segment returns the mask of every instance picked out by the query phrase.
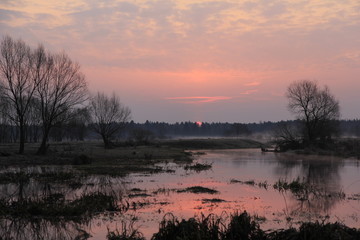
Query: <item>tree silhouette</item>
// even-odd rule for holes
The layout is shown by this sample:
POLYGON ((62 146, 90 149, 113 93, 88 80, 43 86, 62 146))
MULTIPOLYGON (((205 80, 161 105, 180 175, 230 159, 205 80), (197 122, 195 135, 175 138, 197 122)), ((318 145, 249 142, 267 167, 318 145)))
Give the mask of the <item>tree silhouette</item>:
POLYGON ((324 139, 326 138, 330 138, 337 130, 335 123, 336 123, 340 116, 339 103, 337 99, 331 94, 328 87, 326 86, 321 90, 315 81, 303 80, 294 82, 288 87, 286 95, 289 101, 288 107, 291 112, 295 114, 303 124, 303 137, 306 142, 311 143, 320 138, 324 139))
POLYGON ((103 93, 98 92, 96 95, 91 98, 90 105, 90 109, 92 120, 92 124, 93 128, 102 138, 104 142, 105 148, 109 148, 113 146, 112 140, 117 133, 124 127, 124 123, 129 121, 131 117, 131 112, 129 108, 122 105, 120 101, 119 97, 114 94, 111 97, 107 96, 103 93))

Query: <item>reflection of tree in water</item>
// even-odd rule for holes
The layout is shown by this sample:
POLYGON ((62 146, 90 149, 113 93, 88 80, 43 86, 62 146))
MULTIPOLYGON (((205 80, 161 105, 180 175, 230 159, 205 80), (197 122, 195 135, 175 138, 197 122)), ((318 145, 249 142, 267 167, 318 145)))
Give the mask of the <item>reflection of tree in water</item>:
POLYGON ((56 221, 52 221, 41 219, 27 219, 18 218, 14 219, 0 219, 0 236, 2 236, 2 239, 25 239, 29 240, 48 239, 64 240, 77 239, 86 239, 90 236, 84 229, 83 231, 83 226, 89 224, 88 220, 83 222, 77 223, 78 222, 60 220, 56 221))
POLYGON ((0 184, 0 198, 5 199, 19 200, 24 199, 36 199, 59 193, 63 194, 65 199, 70 200, 78 198, 79 196, 98 192, 110 195, 114 195, 118 198, 122 196, 125 190, 126 190, 122 179, 103 175, 82 176, 68 170, 67 171, 57 168, 29 168, 25 169, 12 169, 13 173, 25 173, 26 177, 16 178, 17 174, 12 181, 5 184, 0 184))
POLYGON ((122 200, 125 190, 123 179, 106 176, 83 176, 67 170, 58 168, 34 168, 16 169, 12 168, 7 172, 0 172, 0 206, 0 226, 0 239, 87 239, 88 235, 84 229, 91 229, 92 218, 103 212, 86 213, 85 215, 79 216, 62 217, 61 215, 54 216, 51 210, 46 212, 47 216, 36 215, 45 212, 42 210, 32 213, 32 209, 25 217, 22 212, 27 213, 29 202, 35 204, 35 210, 39 207, 42 209, 48 204, 62 210, 67 211, 67 209, 80 201, 86 201, 86 196, 93 196, 97 194, 114 197, 115 201, 118 206, 117 210, 120 214, 127 210, 123 206, 122 200))
POLYGON ((290 182, 298 178, 305 187, 302 191, 291 191, 283 192, 286 206, 286 214, 292 217, 303 217, 309 220, 313 217, 331 215, 331 210, 339 201, 343 200, 345 196, 341 189, 340 180, 341 182, 339 171, 345 165, 341 159, 319 156, 308 156, 277 154, 278 164, 274 171, 280 178, 290 182))

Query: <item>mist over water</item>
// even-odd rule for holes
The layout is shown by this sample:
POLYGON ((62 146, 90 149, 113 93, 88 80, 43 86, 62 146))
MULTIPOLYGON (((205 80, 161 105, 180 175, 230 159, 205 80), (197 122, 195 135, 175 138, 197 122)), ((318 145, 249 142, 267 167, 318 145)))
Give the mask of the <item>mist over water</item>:
MULTIPOLYGON (((214 213, 226 219, 232 213, 246 211, 259 220, 262 230, 275 229, 299 226, 300 222, 309 221, 341 222, 350 227, 359 227, 360 199, 360 162, 355 159, 344 159, 326 156, 310 156, 285 153, 262 153, 258 148, 242 150, 208 150, 196 155, 195 163, 211 164, 212 168, 205 171, 185 170, 185 165, 178 165, 174 163, 159 164, 168 171, 154 174, 131 174, 126 177, 78 176, 65 181, 52 182, 33 179, 22 183, 16 182, 0 184, 0 198, 16 200, 20 198, 35 199, 52 196, 61 193, 65 199, 74 200, 87 194, 102 193, 116 195, 117 203, 125 207, 119 212, 106 212, 78 220, 66 220, 56 221, 50 218, 39 218, 37 222, 24 216, 2 218, 0 222, 2 236, 14 236, 20 238, 25 236, 29 239, 37 239, 41 237, 51 239, 72 239, 87 232, 91 235, 90 239, 105 239, 107 232, 121 228, 123 222, 132 223, 148 240, 159 228, 159 223, 168 212, 180 219, 214 213), (273 185, 279 181, 286 182, 296 181, 306 184, 307 188, 297 191, 275 189, 273 185), (194 193, 183 190, 197 186, 218 191, 216 192, 194 193)), ((35 167, 2 169, 2 172, 25 172, 33 175, 60 172, 66 177, 71 167, 35 167)))

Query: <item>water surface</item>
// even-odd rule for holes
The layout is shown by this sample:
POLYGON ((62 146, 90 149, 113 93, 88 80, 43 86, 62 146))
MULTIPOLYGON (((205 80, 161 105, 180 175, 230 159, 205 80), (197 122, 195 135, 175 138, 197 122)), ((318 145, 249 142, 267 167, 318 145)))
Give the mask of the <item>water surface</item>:
POLYGON ((202 163, 212 163, 212 169, 208 171, 196 172, 169 165, 177 171, 171 174, 167 173, 152 175, 130 175, 129 179, 133 183, 127 188, 139 188, 147 191, 150 197, 131 199, 135 201, 144 202, 148 204, 132 213, 139 219, 137 225, 148 238, 158 229, 158 225, 165 213, 170 212, 180 218, 186 218, 214 213, 220 215, 225 215, 237 211, 247 211, 253 215, 258 216, 263 229, 275 229, 298 225, 301 221, 337 221, 352 227, 360 227, 358 220, 360 208, 359 198, 360 194, 360 174, 359 161, 326 156, 311 156, 280 153, 263 153, 256 149, 249 149, 245 150, 217 150, 205 151, 205 155, 198 156, 196 161, 202 163), (295 194, 290 191, 279 191, 273 188, 273 184, 280 180, 290 182, 296 179, 311 186, 312 191, 307 193, 295 194), (183 189, 192 186, 201 186, 218 190, 219 194, 210 194, 178 193, 176 189, 183 189), (216 203, 205 201, 214 197, 225 201, 216 203), (254 182, 254 184, 239 183, 233 180, 245 182, 254 182))
MULTIPOLYGON (((74 175, 71 179, 54 181, 32 178, 28 181, 16 181, 0 184, 0 198, 11 200, 37 198, 59 193, 69 200, 76 199, 84 195, 99 192, 114 195, 120 205, 125 207, 121 212, 107 212, 79 221, 56 221, 52 219, 13 217, 0 218, 0 235, 21 239, 73 239, 82 235, 85 240, 86 232, 91 235, 90 239, 105 239, 108 230, 121 229, 123 223, 132 224, 150 240, 153 233, 158 231, 160 222, 168 212, 180 219, 211 214, 217 214, 225 219, 236 211, 246 211, 257 218, 263 230, 296 227, 302 222, 309 221, 341 222, 351 227, 359 228, 360 198, 360 175, 359 160, 322 156, 310 156, 281 153, 263 153, 256 149, 243 149, 241 150, 210 150, 196 156, 195 162, 211 164, 212 168, 206 171, 185 170, 184 166, 171 163, 161 165, 170 171, 154 174, 131 174, 125 178, 104 176, 90 176, 74 175), (286 183, 296 180, 311 187, 305 191, 298 192, 274 190, 273 185, 280 180, 286 183), (217 190, 216 194, 205 193, 197 194, 183 191, 185 188, 199 186, 217 190)), ((57 167, 38 167, 14 168, 1 169, 0 172, 19 172, 35 174, 62 173, 66 179, 66 173, 75 171, 71 166, 57 167)))

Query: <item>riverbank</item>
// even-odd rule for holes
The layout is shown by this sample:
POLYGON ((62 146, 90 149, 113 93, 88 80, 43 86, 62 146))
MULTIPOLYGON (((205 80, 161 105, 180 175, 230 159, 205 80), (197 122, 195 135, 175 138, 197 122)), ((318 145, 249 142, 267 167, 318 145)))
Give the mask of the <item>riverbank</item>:
POLYGON ((116 147, 109 149, 104 148, 102 142, 76 142, 52 143, 49 148, 47 154, 43 156, 35 155, 38 144, 34 143, 26 144, 26 153, 22 155, 17 154, 17 144, 0 144, 1 157, 0 155, 0 166, 26 166, 49 165, 72 165, 78 170, 88 174, 106 174, 122 176, 130 173, 139 172, 149 173, 162 171, 164 170, 154 165, 161 163, 173 162, 178 163, 191 163, 193 158, 191 153, 184 150, 193 149, 225 149, 248 148, 259 148, 262 144, 253 140, 243 139, 230 139, 223 138, 219 139, 188 139, 155 141, 146 145, 139 146, 123 142, 118 143, 116 147))

